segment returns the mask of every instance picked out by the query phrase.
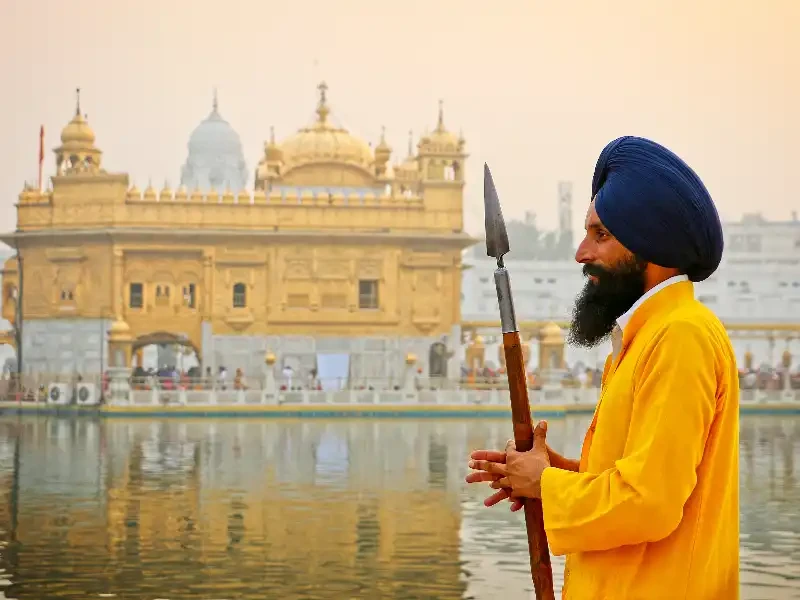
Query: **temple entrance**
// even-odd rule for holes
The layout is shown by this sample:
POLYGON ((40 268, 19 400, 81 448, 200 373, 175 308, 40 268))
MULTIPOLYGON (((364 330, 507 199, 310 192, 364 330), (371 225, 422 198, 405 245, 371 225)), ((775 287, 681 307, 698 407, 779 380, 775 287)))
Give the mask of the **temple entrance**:
POLYGON ((136 388, 152 385, 156 382, 163 388, 171 388, 182 379, 188 378, 194 380, 202 378, 200 353, 194 345, 186 335, 179 335, 167 332, 155 332, 138 337, 132 344, 132 357, 133 383, 136 388))

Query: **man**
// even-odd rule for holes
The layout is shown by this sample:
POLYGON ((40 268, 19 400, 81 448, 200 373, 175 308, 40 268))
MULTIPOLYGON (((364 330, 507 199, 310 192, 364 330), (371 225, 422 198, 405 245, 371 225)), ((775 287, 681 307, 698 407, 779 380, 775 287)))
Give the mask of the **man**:
POLYGON ((525 453, 516 452, 511 441, 505 452, 481 450, 471 454, 469 482, 489 481, 499 491, 485 501, 488 507, 508 497, 514 511, 522 507, 517 498, 541 498, 551 553, 567 557, 562 597, 569 600, 731 600, 739 597, 738 426, 738 375, 731 343, 721 322, 694 297, 693 282, 705 280, 719 267, 723 246, 721 226, 714 203, 697 175, 677 155, 649 140, 627 136, 611 142, 599 156, 592 184, 592 199, 585 221, 586 234, 575 255, 589 281, 577 299, 569 336, 571 343, 590 347, 611 336, 613 352, 606 361, 598 404, 578 461, 565 458, 546 447, 546 423, 536 424, 534 449, 525 453))

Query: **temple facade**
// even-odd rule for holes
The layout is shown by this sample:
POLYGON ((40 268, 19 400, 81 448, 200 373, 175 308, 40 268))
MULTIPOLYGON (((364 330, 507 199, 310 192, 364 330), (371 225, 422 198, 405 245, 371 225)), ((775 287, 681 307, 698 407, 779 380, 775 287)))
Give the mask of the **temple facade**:
POLYGON ((94 133, 78 106, 55 151, 57 169, 46 192, 27 185, 18 198, 16 231, 0 238, 19 253, 4 262, 2 316, 14 325, 17 318, 16 294, 21 295, 23 371, 33 373, 97 373, 109 365, 129 365, 141 360, 141 349, 149 344, 179 345, 195 352, 203 368, 244 369, 250 376, 261 372, 267 351, 298 373, 333 369, 340 378, 387 381, 404 372, 408 353, 427 358, 419 365, 426 371, 432 350, 459 343, 462 250, 476 241, 463 231, 465 140, 446 129, 441 104, 436 127, 393 165, 392 150, 383 137, 375 147, 333 123, 325 84, 320 85, 315 121, 281 142, 270 136, 255 172, 254 191, 241 189, 243 160, 230 126, 220 118, 216 100, 211 116, 193 134, 180 188, 138 189, 125 173, 106 172, 94 133), (224 130, 228 158, 212 158, 209 130, 224 130), (127 343, 128 351, 115 352, 114 340, 127 343))

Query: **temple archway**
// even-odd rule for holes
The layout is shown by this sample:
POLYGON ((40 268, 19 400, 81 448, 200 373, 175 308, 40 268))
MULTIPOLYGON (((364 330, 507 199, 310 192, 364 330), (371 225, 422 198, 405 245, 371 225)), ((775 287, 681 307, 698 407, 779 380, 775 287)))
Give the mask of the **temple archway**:
POLYGON ((188 336, 164 331, 158 331, 139 336, 132 342, 132 368, 156 371, 167 368, 183 372, 193 369, 198 368, 202 360, 200 351, 188 336))

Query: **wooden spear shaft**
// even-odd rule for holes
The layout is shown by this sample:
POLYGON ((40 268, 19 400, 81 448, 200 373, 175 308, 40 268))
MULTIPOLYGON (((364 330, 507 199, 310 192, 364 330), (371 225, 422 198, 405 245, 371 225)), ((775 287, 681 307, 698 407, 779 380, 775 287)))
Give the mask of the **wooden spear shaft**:
MULTIPOLYGON (((519 333, 514 331, 503 333, 503 341, 507 375, 509 386, 514 436, 516 449, 521 452, 529 451, 533 446, 533 428, 528 393, 526 372, 519 333)), ((529 549, 531 573, 537 600, 554 600, 554 589, 551 562, 544 522, 541 499, 524 499, 523 503, 529 549)))

